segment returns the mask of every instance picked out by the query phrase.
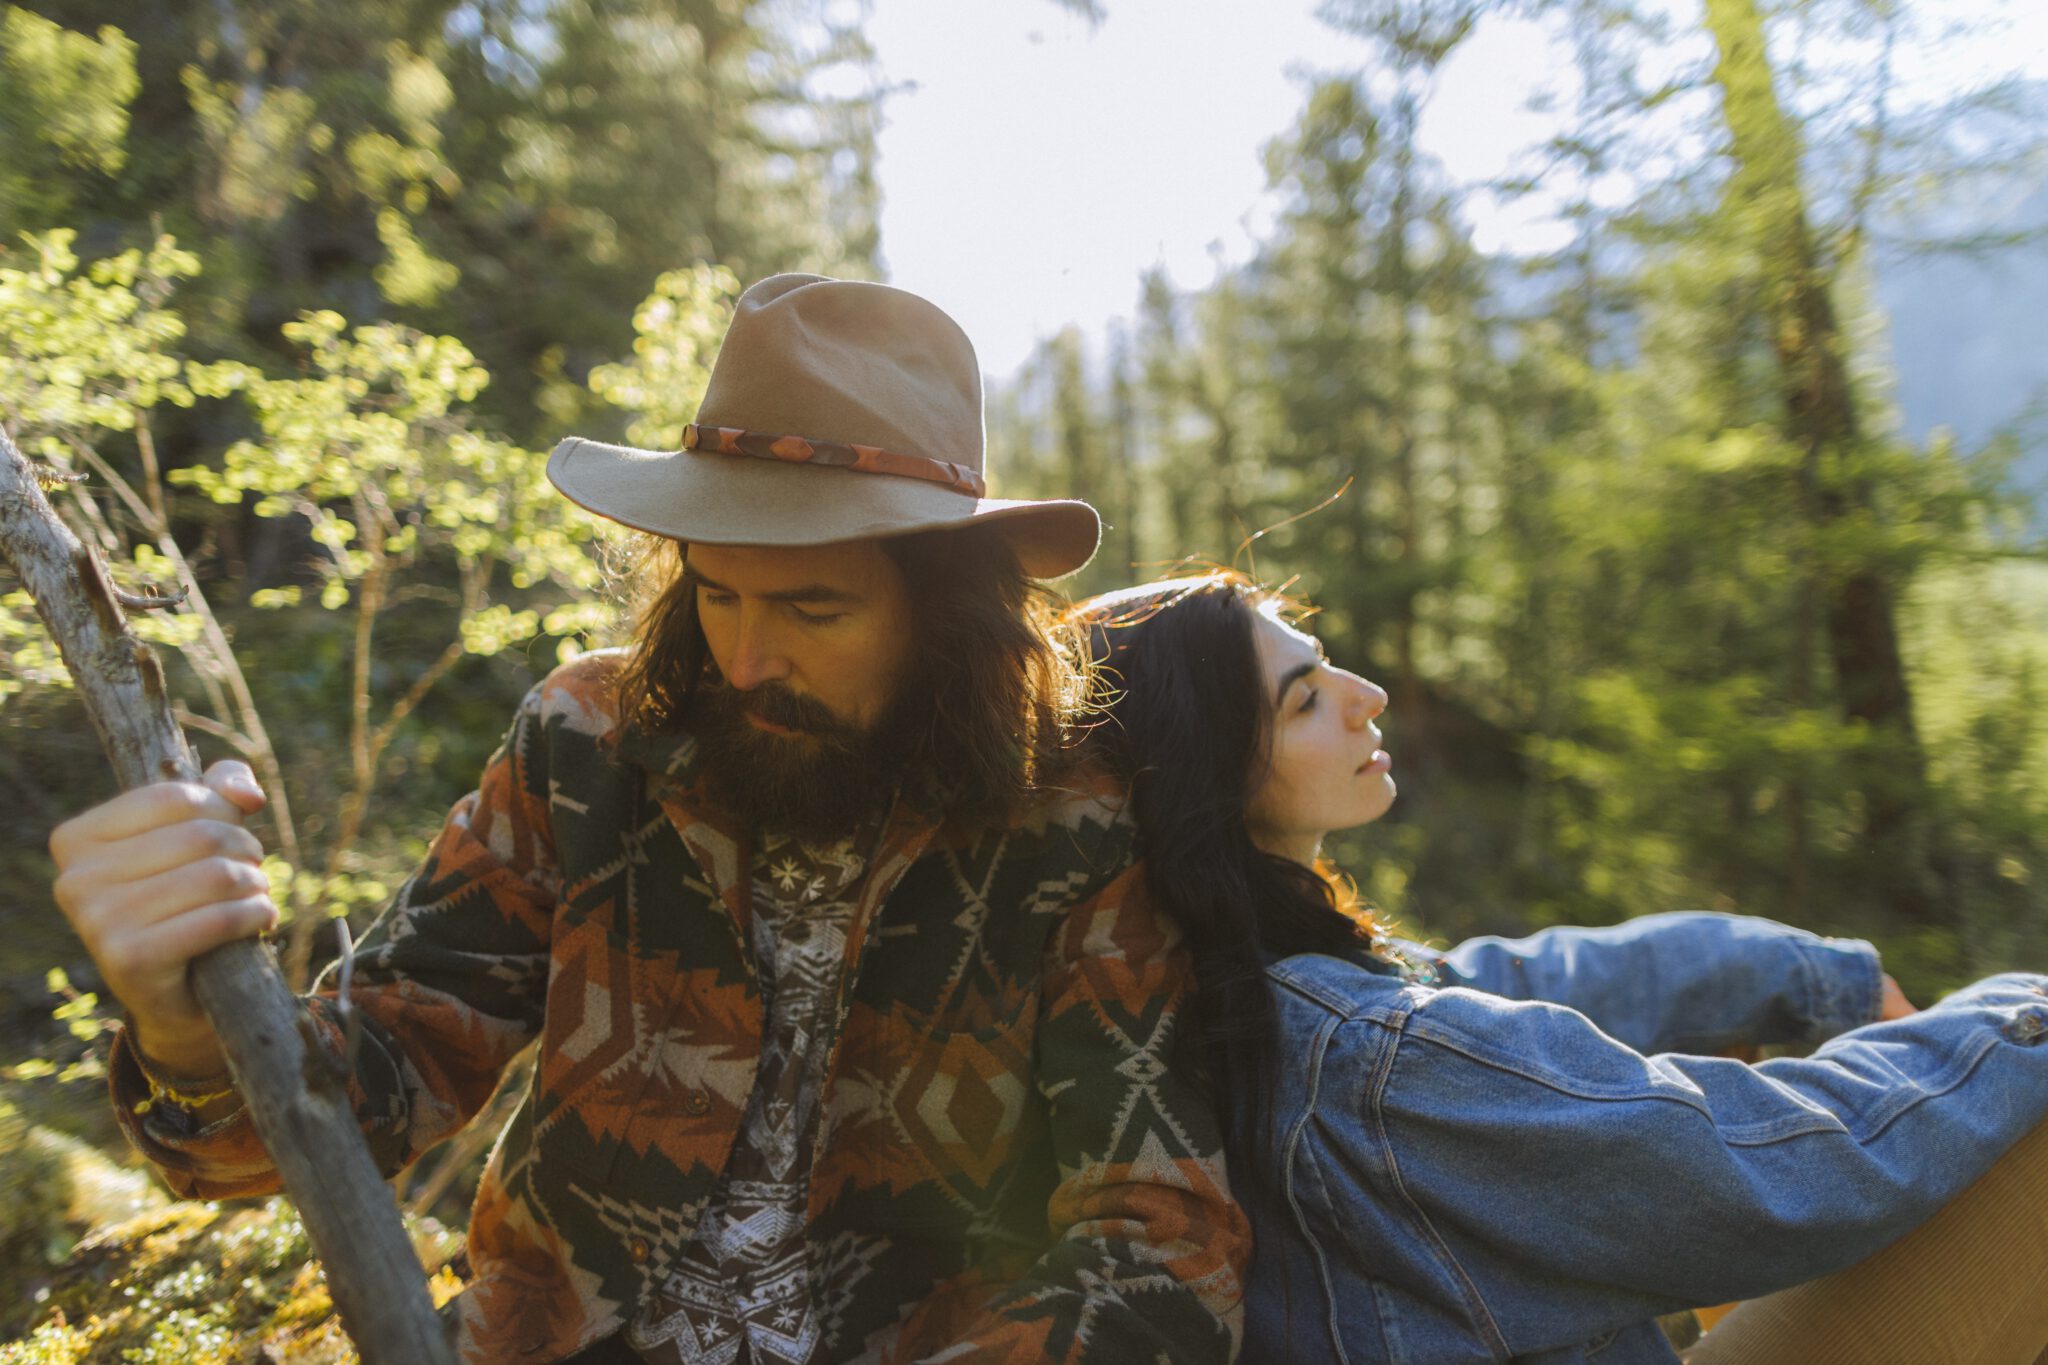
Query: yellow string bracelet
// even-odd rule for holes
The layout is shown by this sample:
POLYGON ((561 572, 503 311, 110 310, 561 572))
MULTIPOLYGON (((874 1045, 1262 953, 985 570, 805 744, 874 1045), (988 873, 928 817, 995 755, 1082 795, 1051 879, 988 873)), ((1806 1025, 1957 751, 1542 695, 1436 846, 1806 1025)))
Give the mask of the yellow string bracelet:
POLYGON ((236 1090, 231 1075, 225 1072, 194 1081, 174 1082, 159 1075, 146 1059, 139 1045, 130 1049, 149 1088, 149 1095, 133 1105, 134 1112, 141 1115, 162 1102, 188 1112, 195 1112, 212 1102, 233 1095, 236 1090))
POLYGON ((141 1115, 162 1102, 189 1112, 196 1112, 209 1103, 233 1095, 236 1091, 231 1083, 224 1088, 195 1094, 182 1091, 144 1072, 150 1088, 150 1095, 134 1104, 134 1112, 141 1115))

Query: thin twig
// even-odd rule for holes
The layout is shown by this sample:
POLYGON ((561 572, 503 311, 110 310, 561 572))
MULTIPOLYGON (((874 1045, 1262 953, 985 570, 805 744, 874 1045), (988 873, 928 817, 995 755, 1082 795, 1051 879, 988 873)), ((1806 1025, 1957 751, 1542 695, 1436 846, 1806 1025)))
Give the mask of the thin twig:
POLYGON ((80 473, 61 471, 39 462, 31 462, 29 467, 36 482, 43 491, 48 492, 64 486, 84 482, 88 476, 80 473))
POLYGON ((171 594, 137 594, 115 587, 112 592, 115 599, 121 606, 131 611, 142 612, 168 609, 182 604, 187 601, 188 593, 182 588, 171 594))
MULTIPOLYGON (((429 1214, 454 1182, 491 1146, 529 1088, 538 1050, 537 1044, 530 1044, 509 1063, 489 1101, 465 1127, 441 1145, 431 1172, 422 1178, 404 1196, 406 1210, 417 1217, 429 1214)), ((413 1173, 419 1172, 421 1163, 414 1164, 413 1173)))
POLYGON ((225 742, 246 757, 250 756, 256 747, 250 739, 232 728, 212 719, 183 708, 173 707, 173 716, 182 727, 210 735, 225 742))

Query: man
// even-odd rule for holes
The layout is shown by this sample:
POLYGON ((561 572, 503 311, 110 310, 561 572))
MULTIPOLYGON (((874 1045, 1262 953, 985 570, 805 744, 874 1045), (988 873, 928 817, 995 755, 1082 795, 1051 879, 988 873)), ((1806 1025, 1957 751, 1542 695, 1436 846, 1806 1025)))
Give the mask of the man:
MULTIPOLYGON (((576 502, 654 536, 656 581, 632 650, 578 659, 535 688, 478 788, 454 808, 426 861, 357 950, 350 998, 363 1022, 354 1093, 371 1148, 393 1170, 462 1124, 529 1040, 540 1043, 534 1086, 490 1157, 468 1230, 473 1285, 457 1302, 468 1361, 1208 1361, 1231 1355, 1246 1231, 1223 1185, 1215 1121, 1171 1061, 1189 971, 1175 931, 1150 911, 1115 791, 1061 764, 1060 731, 1081 689, 1032 578, 1069 573, 1092 554, 1100 528, 1086 504, 985 499, 978 366, 965 335, 929 302, 890 287, 789 274, 743 295, 683 451, 658 453, 566 440, 549 475, 576 502)), ((127 793, 55 832, 59 896, 132 1021, 113 1049, 115 1099, 132 1138, 183 1196, 249 1195, 275 1184, 183 978, 191 957, 275 919, 241 818, 263 800, 244 768, 227 763, 196 784, 127 793)), ((308 1004, 330 1046, 341 1047, 332 982, 308 1004)))

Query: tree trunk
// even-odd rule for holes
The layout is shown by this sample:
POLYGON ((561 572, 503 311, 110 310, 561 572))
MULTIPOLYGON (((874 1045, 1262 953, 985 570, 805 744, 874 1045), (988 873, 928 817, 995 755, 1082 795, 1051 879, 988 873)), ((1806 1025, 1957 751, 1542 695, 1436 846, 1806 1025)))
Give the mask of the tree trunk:
POLYGON ((1113 566, 1120 577, 1138 574, 1141 561, 1139 518, 1141 480, 1137 464, 1136 402, 1123 332, 1114 331, 1109 346, 1110 418, 1108 454, 1112 469, 1111 483, 1119 525, 1113 528, 1120 562, 1113 566))
POLYGON ((1427 781, 1436 759, 1435 738, 1416 659, 1417 606, 1421 566, 1421 513, 1417 483, 1420 370, 1415 324, 1420 290, 1408 240, 1414 218, 1416 138, 1420 100, 1405 78, 1395 100, 1395 183, 1385 241, 1386 296, 1394 327, 1390 358, 1395 379, 1389 392, 1391 459, 1397 521, 1398 591, 1390 596, 1395 658, 1395 694, 1403 699, 1404 754, 1410 773, 1427 781))
MULTIPOLYGON (((1735 229, 1752 245, 1765 273, 1768 325, 1786 412, 1785 428, 1801 452, 1800 495, 1807 522, 1816 532, 1873 506, 1868 483, 1841 470, 1861 437, 1845 356, 1847 349, 1800 185, 1801 139, 1776 96, 1761 17, 1754 0, 1706 0, 1705 20, 1719 50, 1714 71, 1736 166, 1725 204, 1735 229)), ((1901 916, 1916 923, 1944 920, 1931 875, 1924 828, 1925 760, 1917 738, 1898 639, 1893 585, 1872 567, 1853 565, 1841 572, 1824 571, 1822 616, 1843 714, 1868 725, 1872 740, 1858 774, 1866 802, 1862 833, 1876 888, 1901 916)))

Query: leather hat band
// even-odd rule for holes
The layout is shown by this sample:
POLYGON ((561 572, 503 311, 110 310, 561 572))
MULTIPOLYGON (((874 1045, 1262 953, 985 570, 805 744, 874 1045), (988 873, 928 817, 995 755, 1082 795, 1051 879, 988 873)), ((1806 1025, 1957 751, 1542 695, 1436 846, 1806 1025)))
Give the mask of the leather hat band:
POLYGON ((979 473, 958 463, 896 453, 871 446, 766 434, 734 428, 692 424, 684 426, 682 446, 687 450, 775 460, 792 463, 809 463, 933 482, 977 498, 986 497, 986 483, 979 473))

